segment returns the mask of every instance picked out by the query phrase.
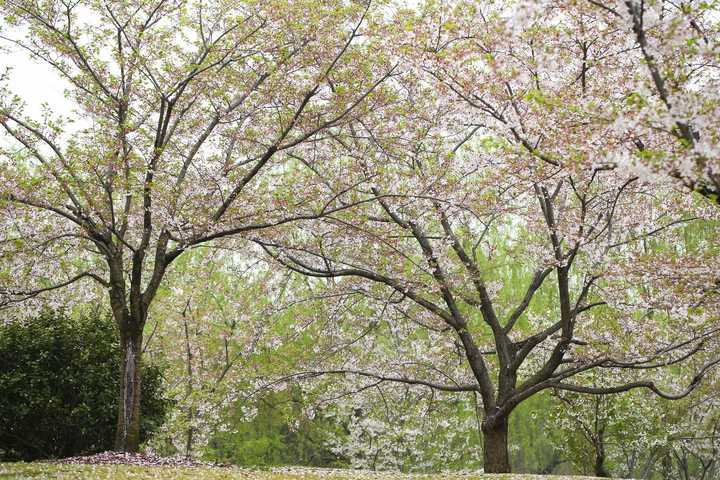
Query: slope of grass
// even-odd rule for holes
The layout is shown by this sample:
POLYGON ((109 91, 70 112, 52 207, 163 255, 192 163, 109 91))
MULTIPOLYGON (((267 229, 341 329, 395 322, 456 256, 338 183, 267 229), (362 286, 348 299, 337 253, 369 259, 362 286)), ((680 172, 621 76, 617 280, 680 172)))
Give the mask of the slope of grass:
POLYGON ((212 480, 583 480, 591 477, 551 476, 541 476, 517 474, 488 475, 476 474, 444 474, 426 475, 342 470, 291 468, 279 468, 267 470, 255 470, 239 468, 199 467, 155 467, 124 465, 76 465, 41 463, 0 463, 0 480, 15 479, 102 480, 147 480, 156 479, 179 480, 201 479, 212 480))

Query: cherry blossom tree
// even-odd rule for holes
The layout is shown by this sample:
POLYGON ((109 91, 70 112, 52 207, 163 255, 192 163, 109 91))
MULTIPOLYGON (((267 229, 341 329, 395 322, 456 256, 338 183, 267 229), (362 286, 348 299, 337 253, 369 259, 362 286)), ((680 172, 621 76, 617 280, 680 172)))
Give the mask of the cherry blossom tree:
POLYGON ((717 202, 719 189, 718 132, 718 35, 720 31, 720 6, 715 2, 694 1, 680 2, 627 0, 609 1, 522 1, 499 4, 467 1, 431 4, 422 11, 423 27, 415 29, 414 44, 424 46, 417 58, 420 65, 477 114, 474 122, 513 138, 538 160, 554 164, 576 163, 585 168, 618 168, 645 181, 671 181, 717 202), (575 135, 595 135, 595 142, 576 142, 575 135))
POLYGON ((169 393, 174 400, 174 410, 152 442, 152 448, 162 451, 183 453, 188 457, 198 456, 206 449, 209 439, 215 433, 228 431, 232 411, 242 411, 246 422, 253 419, 265 379, 291 370, 290 364, 307 350, 307 345, 314 343, 305 322, 315 321, 308 312, 323 309, 320 304, 297 298, 305 279, 278 268, 245 246, 225 242, 221 248, 194 250, 178 258, 159 292, 149 316, 145 345, 146 355, 152 357, 157 354, 167 366, 166 376, 171 379, 169 393))
POLYGON ((386 103, 385 85, 395 69, 386 57, 370 57, 384 22, 383 11, 371 4, 348 1, 252 1, 135 0, 126 2, 6 0, 0 3, 6 24, 1 32, 3 45, 23 52, 68 84, 67 98, 76 108, 59 116, 47 111, 32 119, 23 102, 4 86, 0 103, 0 123, 4 132, 0 154, 0 198, 2 202, 3 300, 7 305, 48 294, 63 287, 105 290, 118 328, 123 352, 116 446, 117 450, 138 450, 140 372, 143 332, 150 308, 172 262, 192 247, 304 218, 317 217, 348 205, 338 201, 342 196, 301 171, 309 167, 292 158, 299 152, 320 148, 329 139, 352 138, 348 124, 386 103))
MULTIPOLYGON (((400 38, 413 37, 413 41, 397 41, 401 55, 413 56, 398 81, 403 96, 391 121, 353 125, 360 134, 352 144, 339 144, 315 155, 336 158, 332 169, 317 168, 317 175, 340 187, 354 185, 355 198, 368 200, 320 219, 308 220, 291 233, 280 227, 274 239, 253 238, 282 265, 305 275, 327 279, 331 287, 381 300, 376 319, 386 322, 403 347, 378 342, 373 350, 363 342, 367 355, 352 358, 340 366, 320 365, 305 375, 349 375, 381 382, 398 382, 447 392, 479 394, 483 407, 484 468, 488 472, 509 472, 508 420, 515 407, 537 393, 550 388, 590 394, 609 394, 643 387, 668 399, 685 397, 720 360, 710 356, 682 386, 661 373, 705 348, 715 349, 718 329, 711 295, 689 287, 687 292, 672 291, 661 278, 674 271, 673 260, 700 254, 702 249, 680 248, 684 224, 711 230, 706 239, 716 238, 717 210, 706 202, 676 192, 669 186, 648 185, 611 168, 585 169, 563 159, 602 154, 595 125, 580 125, 566 132, 549 126, 554 119, 532 105, 550 100, 531 88, 524 90, 525 106, 513 110, 512 99, 498 112, 489 107, 467 109, 468 99, 451 78, 459 70, 432 71, 450 57, 419 46, 438 40, 446 46, 445 29, 463 38, 453 21, 445 20, 438 31, 431 22, 401 24, 400 38), (571 381, 573 377, 594 369, 646 371, 641 380, 592 387, 571 381), (540 151, 522 129, 545 130, 548 147, 540 151), (538 297, 549 298, 551 307, 534 312, 538 297), (642 265, 639 282, 627 273, 642 265), (462 356, 449 370, 444 360, 462 356), (516 121, 503 120, 504 110, 517 117, 516 121), (425 64, 427 51, 435 57, 425 64), (526 275, 516 275, 521 265, 526 275)), ((465 85, 480 90, 471 98, 482 99, 514 88, 480 77, 493 69, 476 67, 483 57, 464 63, 484 81, 465 85)), ((560 79, 551 86, 559 96, 569 89, 560 79)), ((457 18, 464 18, 471 6, 456 9, 457 18)), ((472 55, 464 50, 454 55, 472 55)))
POLYGON ((656 175, 669 176, 688 188, 712 199, 717 203, 720 199, 720 161, 718 137, 718 71, 720 55, 719 37, 720 31, 719 5, 715 2, 686 2, 644 1, 600 2, 588 0, 595 11, 579 9, 593 23, 602 27, 605 32, 612 31, 623 32, 634 45, 625 55, 629 61, 638 61, 644 74, 634 79, 635 86, 632 99, 617 116, 616 127, 618 134, 635 144, 631 162, 656 175))
MULTIPOLYGON (((651 393, 639 391, 627 392, 622 394, 589 396, 573 392, 555 391, 554 396, 556 402, 548 417, 550 422, 553 439, 557 449, 564 452, 577 471, 601 477, 613 476, 649 478, 649 470, 656 461, 654 454, 658 441, 667 425, 658 418, 661 407, 651 393), (624 474, 620 474, 616 463, 633 465, 624 474)), ((582 380, 585 384, 593 386, 602 385, 613 379, 602 379, 603 372, 594 372, 582 380)))
POLYGON ((152 443, 154 448, 181 452, 187 457, 194 457, 206 443, 207 436, 222 420, 221 411, 244 390, 251 363, 255 361, 263 346, 272 343, 268 332, 274 324, 270 306, 274 301, 273 292, 282 292, 282 272, 273 272, 256 259, 240 256, 236 250, 229 254, 224 250, 214 249, 209 251, 194 250, 180 257, 166 277, 164 287, 160 289, 149 315, 145 345, 145 356, 159 355, 167 365, 166 375, 172 379, 168 393, 174 400, 175 408, 152 443))
MULTIPOLYGON (((332 437, 327 440, 333 451, 349 461, 353 468, 380 470, 435 472, 439 470, 476 470, 482 465, 477 454, 480 440, 473 403, 453 395, 426 389, 420 389, 398 383, 380 383, 374 379, 363 392, 333 400, 330 407, 325 410, 325 415, 338 421, 350 433, 343 437, 332 437)), ((356 379, 349 375, 345 380, 348 393, 358 387, 356 379)), ((326 379, 332 383, 330 391, 337 393, 338 377, 326 379)))

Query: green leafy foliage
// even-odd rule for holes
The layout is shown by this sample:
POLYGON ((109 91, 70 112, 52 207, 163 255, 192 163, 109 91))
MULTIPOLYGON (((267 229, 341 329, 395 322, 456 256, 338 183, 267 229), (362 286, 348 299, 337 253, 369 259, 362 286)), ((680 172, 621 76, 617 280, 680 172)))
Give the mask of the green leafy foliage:
POLYGON ((251 419, 247 419, 240 408, 230 407, 228 413, 230 427, 228 431, 218 432, 211 438, 205 452, 205 457, 212 460, 246 466, 269 466, 292 465, 334 467, 346 466, 347 462, 332 452, 325 444, 325 438, 329 435, 342 434, 342 426, 335 423, 332 419, 319 415, 309 418, 301 412, 305 401, 297 390, 288 389, 275 393, 269 393, 258 399, 257 414, 251 419))
MULTIPOLYGON (((60 311, 47 311, 34 318, 5 324, 0 329, 0 458, 8 460, 30 460, 44 458, 58 458, 107 450, 112 447, 117 413, 116 403, 120 354, 114 327, 109 317, 97 311, 75 317, 60 311)), ((143 374, 141 407, 144 413, 141 429, 141 436, 144 441, 161 424, 170 405, 163 397, 161 369, 153 365, 145 365, 143 374)))

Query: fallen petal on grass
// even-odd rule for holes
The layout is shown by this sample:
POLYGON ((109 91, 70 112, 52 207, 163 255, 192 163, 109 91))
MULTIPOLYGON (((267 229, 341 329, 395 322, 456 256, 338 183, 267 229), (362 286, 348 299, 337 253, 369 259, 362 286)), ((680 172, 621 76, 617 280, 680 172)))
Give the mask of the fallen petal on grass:
POLYGON ((0 479, 24 480, 29 479, 84 480, 152 480, 156 479, 185 480, 202 478, 204 480, 589 480, 595 477, 563 476, 545 476, 521 474, 499 474, 495 475, 476 473, 405 474, 394 472, 378 472, 355 470, 296 467, 278 467, 265 470, 252 469, 230 466, 210 466, 179 458, 163 458, 154 456, 106 452, 90 457, 75 457, 58 462, 8 463, 0 463, 0 479), (188 462, 181 466, 171 462, 188 462))

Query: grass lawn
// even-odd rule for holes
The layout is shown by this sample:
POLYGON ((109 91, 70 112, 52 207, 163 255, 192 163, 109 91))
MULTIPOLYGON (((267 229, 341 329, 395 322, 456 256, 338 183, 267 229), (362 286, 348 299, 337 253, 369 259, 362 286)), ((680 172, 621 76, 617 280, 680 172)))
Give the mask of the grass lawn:
POLYGON ((187 479, 228 480, 393 480, 547 480, 573 480, 590 479, 590 477, 562 476, 541 476, 517 474, 488 475, 464 474, 407 475, 394 473, 295 468, 256 470, 237 468, 199 467, 154 467, 123 465, 77 465, 38 463, 0 463, 0 480, 13 479, 60 479, 64 480, 77 479, 123 479, 156 479, 183 480, 187 479))

